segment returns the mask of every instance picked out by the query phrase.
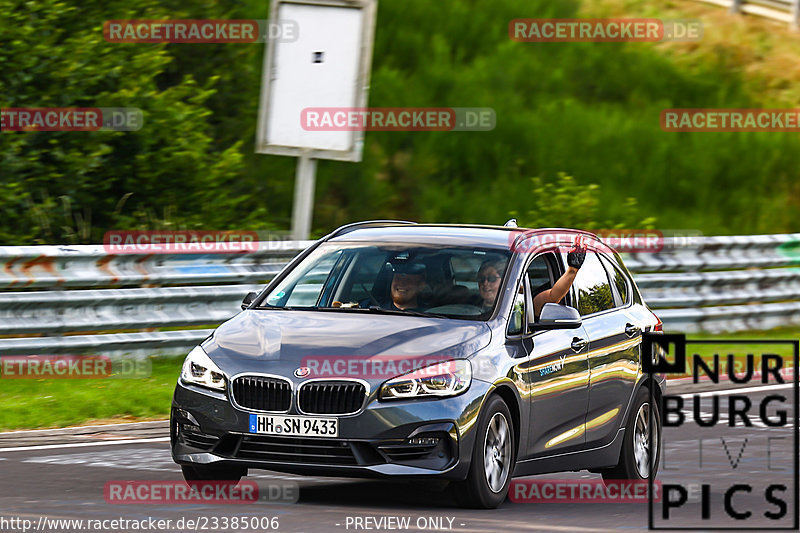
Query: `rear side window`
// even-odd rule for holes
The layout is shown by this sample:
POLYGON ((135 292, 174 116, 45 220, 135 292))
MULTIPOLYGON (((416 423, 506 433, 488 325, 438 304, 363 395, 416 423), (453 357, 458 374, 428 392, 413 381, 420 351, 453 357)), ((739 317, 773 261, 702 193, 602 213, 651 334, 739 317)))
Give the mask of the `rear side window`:
POLYGON ((578 311, 584 316, 614 308, 615 304, 610 284, 605 270, 600 262, 596 253, 592 252, 587 252, 585 261, 578 273, 573 284, 578 300, 578 311))
POLYGON ((608 272, 609 277, 620 298, 621 306, 627 305, 629 302, 629 296, 628 284, 626 278, 618 268, 609 260, 604 260, 603 262, 608 272))

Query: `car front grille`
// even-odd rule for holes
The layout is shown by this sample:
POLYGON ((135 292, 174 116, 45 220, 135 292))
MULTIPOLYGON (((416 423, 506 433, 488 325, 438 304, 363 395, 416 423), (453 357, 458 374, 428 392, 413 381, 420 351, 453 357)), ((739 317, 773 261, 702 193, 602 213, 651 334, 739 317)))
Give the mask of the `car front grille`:
POLYGON ((264 376, 242 376, 234 379, 232 385, 233 398, 238 405, 244 408, 263 411, 270 411, 283 412, 289 409, 291 401, 291 387, 288 382, 282 379, 264 376))
POLYGON ((288 463, 297 463, 331 465, 358 465, 357 461, 350 444, 345 441, 326 439, 246 435, 241 437, 241 442, 234 457, 238 459, 247 459, 288 463))
POLYGON ((363 404, 366 391, 365 387, 361 382, 343 381, 320 381, 303 384, 299 390, 298 404, 301 411, 310 414, 338 414, 353 413, 359 411, 363 404))

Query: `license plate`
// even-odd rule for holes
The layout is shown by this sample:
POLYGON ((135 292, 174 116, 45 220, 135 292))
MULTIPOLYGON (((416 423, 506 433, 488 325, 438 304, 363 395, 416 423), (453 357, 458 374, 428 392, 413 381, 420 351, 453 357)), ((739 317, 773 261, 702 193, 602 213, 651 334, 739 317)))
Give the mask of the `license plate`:
POLYGON ((298 436, 338 437, 338 418, 324 418, 300 416, 280 416, 251 414, 249 418, 249 432, 259 434, 298 436))

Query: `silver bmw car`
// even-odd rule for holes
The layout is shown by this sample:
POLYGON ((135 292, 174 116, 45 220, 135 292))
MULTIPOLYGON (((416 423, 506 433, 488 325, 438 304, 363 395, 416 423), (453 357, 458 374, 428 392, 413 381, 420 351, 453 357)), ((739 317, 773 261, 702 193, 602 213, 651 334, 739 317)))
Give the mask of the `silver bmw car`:
POLYGON ((590 233, 571 230, 522 230, 516 227, 419 224, 395 221, 373 221, 342 226, 301 253, 260 292, 246 295, 240 313, 220 326, 186 357, 174 394, 171 412, 171 449, 187 480, 239 480, 253 468, 310 475, 439 478, 449 480, 460 505, 490 509, 503 502, 513 476, 586 469, 601 473, 605 479, 646 480, 659 459, 661 426, 658 406, 665 389, 665 377, 642 371, 642 333, 661 330, 661 321, 648 308, 619 256, 590 233))

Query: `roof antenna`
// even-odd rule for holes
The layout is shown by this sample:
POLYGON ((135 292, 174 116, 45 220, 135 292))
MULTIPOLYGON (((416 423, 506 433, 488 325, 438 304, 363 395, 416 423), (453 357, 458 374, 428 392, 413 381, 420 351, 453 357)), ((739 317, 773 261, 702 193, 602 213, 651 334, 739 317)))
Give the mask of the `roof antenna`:
POLYGON ((504 227, 518 227, 517 222, 518 221, 514 218, 510 218, 504 225, 504 227))

